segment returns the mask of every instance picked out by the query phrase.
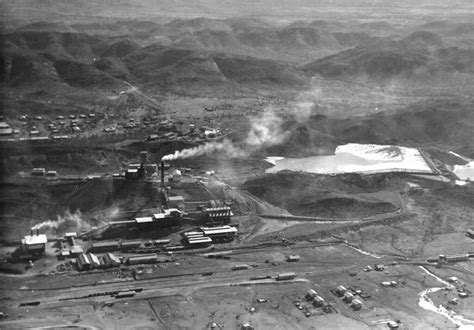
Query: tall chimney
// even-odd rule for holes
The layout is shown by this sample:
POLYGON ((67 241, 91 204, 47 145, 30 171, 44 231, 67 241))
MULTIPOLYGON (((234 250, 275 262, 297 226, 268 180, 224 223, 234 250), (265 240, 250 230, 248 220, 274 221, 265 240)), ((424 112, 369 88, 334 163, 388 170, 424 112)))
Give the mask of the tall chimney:
POLYGON ((39 229, 37 229, 36 232, 37 236, 39 236, 39 229))
POLYGON ((30 234, 30 236, 33 236, 33 229, 31 229, 30 234))
POLYGON ((144 162, 145 164, 147 160, 147 151, 140 151, 140 161, 143 166, 144 162))
POLYGON ((164 161, 161 161, 160 168, 161 166, 161 184, 164 188, 164 175, 165 177, 164 168, 164 161))

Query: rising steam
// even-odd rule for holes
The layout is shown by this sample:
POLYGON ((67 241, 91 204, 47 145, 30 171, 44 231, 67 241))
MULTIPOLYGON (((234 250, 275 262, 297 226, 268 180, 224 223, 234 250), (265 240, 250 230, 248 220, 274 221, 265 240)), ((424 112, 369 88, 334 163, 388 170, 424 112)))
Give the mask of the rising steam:
POLYGON ((235 146, 232 142, 227 139, 223 139, 225 140, 218 142, 214 141, 209 143, 192 148, 177 151, 173 154, 165 155, 162 160, 172 160, 188 158, 195 157, 208 154, 215 152, 221 152, 227 155, 232 158, 245 156, 246 154, 243 150, 235 146))
MULTIPOLYGON (((205 155, 215 152, 221 152, 232 158, 245 156, 250 154, 260 148, 279 144, 284 142, 290 136, 290 132, 283 129, 283 118, 279 115, 274 107, 269 106, 265 108, 264 112, 260 115, 250 119, 250 129, 242 147, 235 146, 232 142, 227 139, 218 142, 214 141, 192 148, 176 151, 175 153, 164 156, 162 160, 172 160, 188 158, 205 155)), ((298 95, 292 105, 286 109, 285 115, 294 118, 298 123, 303 124, 313 114, 316 103, 321 95, 321 87, 314 82, 311 89, 303 92, 298 95)))
POLYGON ((246 139, 245 142, 250 149, 257 149, 261 147, 274 145, 283 142, 288 136, 290 132, 284 132, 281 127, 282 123, 282 118, 277 115, 272 107, 267 107, 261 116, 256 118, 251 119, 251 127, 246 139))
POLYGON ((81 211, 79 209, 72 213, 68 208, 64 213, 64 215, 57 215, 57 220, 48 220, 35 225, 31 230, 39 230, 43 232, 51 232, 55 234, 63 234, 68 231, 74 231, 87 230, 91 228, 91 224, 83 219, 81 211))

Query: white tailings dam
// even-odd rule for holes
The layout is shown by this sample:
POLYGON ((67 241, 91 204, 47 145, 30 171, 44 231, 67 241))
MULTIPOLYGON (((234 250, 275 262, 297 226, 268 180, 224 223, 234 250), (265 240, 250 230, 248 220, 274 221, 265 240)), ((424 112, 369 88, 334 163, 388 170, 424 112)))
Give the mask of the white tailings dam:
POLYGON ((337 147, 334 155, 299 158, 268 157, 266 160, 274 166, 266 170, 266 173, 274 173, 285 170, 300 171, 311 173, 324 174, 361 173, 365 174, 395 172, 402 172, 424 174, 433 174, 433 171, 417 149, 390 145, 358 144, 351 143, 337 147))
POLYGON ((455 164, 453 173, 462 180, 468 180, 473 181, 474 179, 474 161, 470 161, 468 164, 464 165, 456 165, 455 164))

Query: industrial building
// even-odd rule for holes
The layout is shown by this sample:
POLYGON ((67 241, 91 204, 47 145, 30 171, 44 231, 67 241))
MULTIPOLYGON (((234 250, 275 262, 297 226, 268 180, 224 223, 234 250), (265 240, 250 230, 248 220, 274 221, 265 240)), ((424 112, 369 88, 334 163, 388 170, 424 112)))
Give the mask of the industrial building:
POLYGON ((13 134, 13 130, 8 123, 2 121, 1 123, 0 121, 0 136, 7 136, 13 134))
POLYGON ((237 228, 229 226, 223 226, 219 227, 204 227, 200 228, 204 235, 211 238, 213 242, 225 242, 232 241, 237 234, 238 232, 237 228))
POLYGON ((36 230, 36 236, 32 230, 31 234, 26 236, 22 239, 21 243, 23 254, 32 255, 44 255, 46 246, 47 241, 48 243, 47 236, 44 234, 39 234, 38 230, 37 232, 36 230))
POLYGON ((209 244, 212 242, 223 242, 231 241, 238 232, 235 227, 227 226, 223 226, 219 227, 202 227, 198 230, 186 232, 182 234, 184 242, 189 245, 197 246, 195 244, 202 244, 200 245, 209 244))
POLYGON ((92 253, 88 253, 87 255, 91 263, 91 267, 94 268, 99 268, 101 267, 101 263, 98 257, 92 253))
POLYGON ((78 256, 77 261, 77 266, 79 270, 90 270, 95 269, 102 268, 103 264, 97 256, 92 253, 85 254, 83 253, 78 256))
POLYGON ((183 196, 169 196, 168 199, 168 207, 183 210, 185 209, 185 201, 183 196))
POLYGON ((121 262, 119 258, 114 255, 110 253, 106 253, 103 258, 105 266, 109 268, 112 267, 120 266, 121 262))
POLYGON ((158 262, 157 255, 155 254, 143 254, 145 255, 140 255, 128 257, 125 262, 129 265, 139 264, 148 263, 154 263, 158 262))
POLYGON ((76 245, 75 242, 75 238, 77 237, 77 233, 75 232, 66 232, 64 238, 65 236, 65 238, 71 246, 75 246, 76 245))
POLYGON ((158 165, 156 164, 149 163, 147 157, 147 151, 140 151, 140 163, 135 163, 129 164, 125 172, 125 179, 130 181, 134 180, 143 179, 157 175, 158 171, 158 165))
POLYGON ((212 239, 208 237, 205 237, 203 233, 199 231, 192 231, 190 232, 182 233, 184 244, 191 248, 200 248, 209 246, 212 242, 212 239))
POLYGON ((227 224, 231 222, 231 217, 233 216, 233 212, 229 206, 218 206, 220 207, 215 206, 217 207, 212 207, 204 208, 203 211, 203 219, 202 219, 204 223, 221 224, 219 225, 227 224))
POLYGON ((203 248, 208 246, 212 243, 212 239, 208 237, 204 237, 198 238, 200 237, 195 237, 193 238, 188 238, 187 243, 188 246, 192 248, 203 248))
POLYGON ((82 254, 83 252, 83 248, 81 246, 75 245, 77 246, 73 246, 70 250, 70 254, 72 257, 76 257, 82 254))
POLYGON ((93 242, 89 250, 95 253, 103 253, 115 251, 119 249, 119 246, 117 241, 101 241, 97 242, 93 242))
POLYGON ((171 208, 169 209, 164 209, 161 213, 156 213, 149 217, 139 217, 134 219, 137 226, 142 230, 148 230, 156 228, 163 228, 176 227, 180 226, 183 214, 179 209, 175 208, 171 208))
POLYGON ((89 258, 86 254, 81 254, 77 259, 77 266, 79 270, 88 270, 92 269, 92 264, 89 258))
POLYGON ((136 249, 141 247, 141 241, 139 240, 133 240, 129 241, 123 241, 120 243, 120 247, 122 251, 126 251, 136 249))

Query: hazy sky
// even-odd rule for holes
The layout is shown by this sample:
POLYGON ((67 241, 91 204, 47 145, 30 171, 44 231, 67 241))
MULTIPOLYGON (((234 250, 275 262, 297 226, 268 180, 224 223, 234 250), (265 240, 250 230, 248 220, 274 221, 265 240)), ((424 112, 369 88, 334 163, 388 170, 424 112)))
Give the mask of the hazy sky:
POLYGON ((329 18, 335 16, 343 18, 371 17, 376 18, 413 16, 418 18, 425 17, 438 17, 442 18, 447 15, 465 17, 469 15, 474 15, 474 6, 472 0, 336 0, 0 0, 3 20, 8 21, 15 19, 32 20, 56 20, 67 17, 74 20, 83 17, 161 18, 161 19, 182 17, 187 18, 202 16, 206 17, 221 18, 236 16, 249 16, 263 18, 288 20, 318 17, 329 18))

